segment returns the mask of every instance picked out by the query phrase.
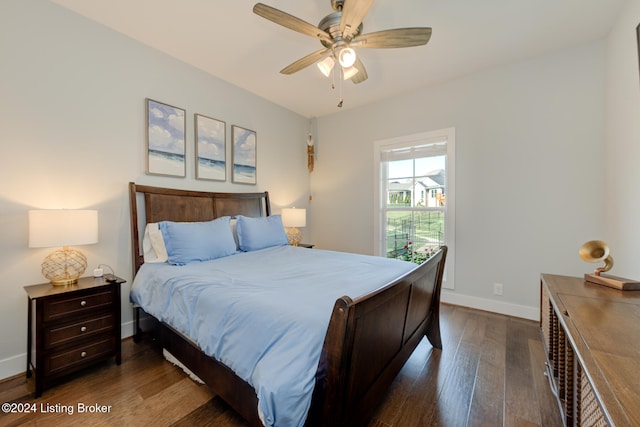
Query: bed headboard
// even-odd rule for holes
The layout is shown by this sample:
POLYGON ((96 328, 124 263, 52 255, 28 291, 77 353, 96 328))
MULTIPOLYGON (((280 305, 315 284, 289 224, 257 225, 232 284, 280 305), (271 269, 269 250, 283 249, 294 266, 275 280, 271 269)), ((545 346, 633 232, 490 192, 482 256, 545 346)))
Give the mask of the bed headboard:
POLYGON ((228 193, 182 190, 140 185, 130 182, 129 187, 133 266, 135 275, 144 261, 141 249, 141 234, 148 223, 163 221, 189 222, 206 221, 223 216, 234 216, 241 215, 253 217, 270 216, 270 206, 268 192, 250 193, 228 193), (141 199, 145 203, 140 206, 141 199))

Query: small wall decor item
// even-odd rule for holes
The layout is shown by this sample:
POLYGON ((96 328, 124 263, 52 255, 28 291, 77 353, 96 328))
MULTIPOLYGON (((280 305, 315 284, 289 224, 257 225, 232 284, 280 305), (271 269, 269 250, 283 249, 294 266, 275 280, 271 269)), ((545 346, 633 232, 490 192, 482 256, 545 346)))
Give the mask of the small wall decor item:
POLYGON ((146 173, 153 175, 162 175, 182 177, 186 177, 185 152, 186 113, 184 109, 155 101, 147 98, 146 102, 147 124, 147 152, 146 173))
POLYGON ((233 163, 232 176, 233 183, 253 184, 257 183, 256 177, 257 145, 257 136, 255 131, 249 130, 232 124, 232 139, 233 143, 232 150, 233 163))
POLYGON ((308 135, 307 142, 308 165, 308 169, 309 173, 313 172, 314 168, 314 147, 313 136, 310 132, 308 135))
POLYGON ((196 153, 196 178, 205 180, 226 181, 226 123, 200 114, 194 114, 195 127, 196 153))

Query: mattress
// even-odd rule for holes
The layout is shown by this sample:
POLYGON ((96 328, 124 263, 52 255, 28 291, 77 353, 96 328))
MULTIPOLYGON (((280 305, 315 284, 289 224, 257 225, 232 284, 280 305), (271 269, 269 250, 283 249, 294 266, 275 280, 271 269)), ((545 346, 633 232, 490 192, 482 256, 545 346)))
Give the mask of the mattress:
POLYGON ((357 297, 379 288, 414 269, 416 265, 408 262, 378 257, 288 246, 279 246, 250 252, 241 252, 214 260, 177 266, 166 263, 147 263, 142 265, 132 284, 131 301, 139 305, 147 312, 190 338, 206 353, 226 365, 255 389, 258 399, 258 412, 265 426, 302 426, 305 421, 315 384, 315 375, 327 328, 335 301, 342 296, 357 297))

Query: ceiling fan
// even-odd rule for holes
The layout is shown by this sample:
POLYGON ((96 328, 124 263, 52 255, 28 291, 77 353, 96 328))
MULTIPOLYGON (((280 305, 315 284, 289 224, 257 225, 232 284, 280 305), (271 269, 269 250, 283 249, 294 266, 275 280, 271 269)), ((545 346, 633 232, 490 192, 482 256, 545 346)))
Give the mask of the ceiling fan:
POLYGON ((372 4, 374 0, 331 0, 331 5, 335 12, 328 15, 321 20, 317 27, 296 17, 267 5, 260 3, 255 4, 253 12, 262 17, 297 32, 319 39, 324 47, 292 63, 279 72, 286 74, 292 74, 316 63, 325 76, 329 76, 336 63, 340 64, 339 70, 344 80, 349 79, 356 84, 365 81, 368 77, 366 69, 356 54, 353 48, 396 48, 417 46, 426 44, 431 37, 432 29, 427 27, 399 28, 362 34, 363 26, 362 21, 372 4))

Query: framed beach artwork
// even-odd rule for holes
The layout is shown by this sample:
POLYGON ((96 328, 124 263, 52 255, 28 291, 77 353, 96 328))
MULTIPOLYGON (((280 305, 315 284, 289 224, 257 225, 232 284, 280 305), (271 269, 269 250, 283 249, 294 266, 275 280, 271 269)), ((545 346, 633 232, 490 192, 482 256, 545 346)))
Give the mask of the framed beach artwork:
POLYGON ((638 24, 638 26, 636 28, 636 41, 637 45, 638 55, 639 67, 640 65, 640 24, 638 24))
POLYGON ((253 184, 257 183, 256 175, 257 145, 257 136, 255 131, 249 130, 232 124, 232 159, 233 163, 232 174, 232 180, 234 183, 253 184))
POLYGON ((186 177, 185 150, 186 112, 182 109, 152 100, 147 98, 147 152, 146 173, 152 175, 160 175, 182 177, 186 177))
POLYGON ((226 123, 216 119, 198 114, 194 114, 196 150, 196 178, 205 180, 226 181, 226 123))

